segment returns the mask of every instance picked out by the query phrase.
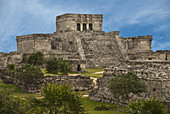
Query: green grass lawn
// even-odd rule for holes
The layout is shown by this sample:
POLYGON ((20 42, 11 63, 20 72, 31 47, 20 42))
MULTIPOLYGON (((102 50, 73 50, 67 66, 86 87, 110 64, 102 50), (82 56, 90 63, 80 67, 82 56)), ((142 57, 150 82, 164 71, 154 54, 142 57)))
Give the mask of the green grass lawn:
MULTIPOLYGON (((84 97, 85 106, 87 110, 88 113, 93 114, 117 114, 117 110, 109 111, 98 111, 94 110, 95 107, 103 104, 107 105, 111 105, 110 106, 114 104, 102 103, 98 102, 90 100, 91 99, 85 98, 84 97)), ((128 108, 124 107, 120 107, 120 110, 127 110, 128 112, 128 108)), ((121 112, 119 113, 122 114, 129 114, 131 113, 121 112)), ((116 106, 115 104, 114 106, 116 106)))

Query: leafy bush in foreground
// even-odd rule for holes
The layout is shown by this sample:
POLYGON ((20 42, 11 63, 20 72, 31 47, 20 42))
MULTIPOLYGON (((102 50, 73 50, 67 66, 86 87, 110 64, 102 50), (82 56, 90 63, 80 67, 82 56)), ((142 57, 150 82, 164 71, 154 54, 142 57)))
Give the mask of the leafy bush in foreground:
POLYGON ((0 91, 0 114, 25 114, 26 110, 26 105, 24 101, 19 97, 15 95, 14 95, 12 90, 6 89, 8 90, 2 91, 0 91))
POLYGON ((70 85, 66 84, 58 85, 57 83, 55 84, 46 83, 48 84, 44 85, 43 84, 42 93, 43 98, 42 99, 38 99, 34 97, 29 98, 28 100, 31 110, 30 108, 30 112, 37 113, 58 114, 66 114, 70 113, 71 114, 75 114, 84 113, 85 109, 84 111, 82 96, 77 92, 72 91, 70 87, 70 85))
POLYGON ((143 100, 140 99, 134 102, 132 100, 129 105, 130 110, 134 112, 132 113, 139 114, 167 114, 167 109, 162 102, 155 100, 157 99, 151 98, 149 100, 145 100, 141 99, 143 100))

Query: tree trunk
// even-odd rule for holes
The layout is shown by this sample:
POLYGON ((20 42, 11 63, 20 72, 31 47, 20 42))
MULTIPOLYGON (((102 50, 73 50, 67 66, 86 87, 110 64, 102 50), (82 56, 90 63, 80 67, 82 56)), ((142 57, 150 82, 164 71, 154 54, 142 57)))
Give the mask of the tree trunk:
POLYGON ((119 114, 119 100, 117 103, 117 114, 119 114))

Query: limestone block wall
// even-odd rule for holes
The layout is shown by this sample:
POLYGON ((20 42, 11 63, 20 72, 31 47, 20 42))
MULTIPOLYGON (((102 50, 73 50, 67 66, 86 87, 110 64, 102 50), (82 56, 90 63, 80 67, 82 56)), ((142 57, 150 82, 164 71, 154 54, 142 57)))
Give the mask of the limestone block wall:
POLYGON ((114 35, 110 34, 106 34, 105 32, 95 32, 97 33, 86 34, 82 35, 81 38, 82 46, 84 50, 84 52, 87 62, 87 67, 90 68, 103 68, 110 65, 114 64, 117 61, 122 60, 124 59, 119 46, 118 45, 114 35))
POLYGON ((92 89, 94 85, 93 83, 93 79, 90 79, 90 77, 78 75, 79 76, 47 76, 42 79, 38 80, 37 80, 32 84, 23 84, 23 82, 22 81, 17 79, 13 80, 11 80, 10 76, 0 76, 4 81, 9 83, 9 82, 13 83, 21 88, 22 88, 23 91, 30 93, 39 93, 41 92, 41 88, 43 84, 50 83, 58 83, 56 84, 68 83, 70 84, 72 89, 77 91, 81 90, 80 91, 90 90, 92 89))
MULTIPOLYGON (((115 103, 115 99, 113 98, 111 94, 108 90, 107 85, 109 80, 113 78, 114 78, 113 74, 117 74, 126 73, 129 71, 132 71, 140 77, 142 81, 146 83, 148 88, 147 87, 148 92, 147 93, 143 93, 138 96, 133 96, 132 99, 133 100, 140 98, 145 98, 147 99, 151 97, 151 96, 155 98, 160 101, 163 101, 168 107, 169 112, 170 110, 170 88, 170 74, 169 76, 170 67, 169 65, 165 66, 154 64, 148 64, 148 66, 140 65, 132 67, 127 67, 129 66, 124 67, 118 66, 120 67, 109 68, 105 69, 104 75, 103 76, 98 78, 97 81, 97 87, 92 90, 89 94, 89 98, 96 101, 102 102, 115 103)), ((121 101, 122 103, 123 104, 121 105, 129 103, 126 101, 121 101)))
POLYGON ((0 68, 2 68, 6 67, 8 59, 9 54, 7 53, 0 52, 0 68))
POLYGON ((122 43, 127 51, 130 60, 143 59, 148 59, 150 54, 154 53, 153 52, 151 48, 151 46, 152 36, 150 35, 146 36, 142 36, 134 37, 120 37, 120 38, 122 41, 122 43))
POLYGON ((170 60, 170 50, 158 50, 152 54, 154 55, 152 56, 156 56, 158 58, 156 59, 163 60, 170 60))
POLYGON ((29 35, 18 36, 16 37, 17 43, 17 51, 21 53, 32 53, 36 50, 43 51, 52 49, 51 48, 51 43, 50 36, 51 38, 52 34, 31 34, 29 35))
POLYGON ((77 31, 77 24, 80 24, 80 30, 78 31, 83 31, 83 27, 84 25, 82 24, 86 24, 85 25, 86 30, 84 31, 90 31, 89 24, 92 24, 92 31, 102 31, 102 27, 103 15, 95 14, 65 14, 63 15, 57 16, 56 19, 56 32, 60 32, 73 31, 77 31))
POLYGON ((78 45, 77 44, 76 38, 79 37, 79 36, 78 32, 74 31, 68 31, 70 32, 58 33, 54 33, 53 37, 55 38, 53 40, 54 44, 58 44, 59 45, 54 45, 57 47, 52 50, 58 50, 63 52, 67 52, 71 54, 74 53, 79 53, 78 49, 78 45))
POLYGON ((18 64, 23 62, 23 54, 22 53, 14 52, 10 52, 8 58, 7 64, 18 64))

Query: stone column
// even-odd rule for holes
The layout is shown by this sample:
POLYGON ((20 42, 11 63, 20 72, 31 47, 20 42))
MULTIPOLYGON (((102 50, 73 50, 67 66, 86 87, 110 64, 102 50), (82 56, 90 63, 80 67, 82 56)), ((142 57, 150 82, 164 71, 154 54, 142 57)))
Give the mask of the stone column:
POLYGON ((83 31, 83 23, 80 23, 80 31, 83 31))
POLYGON ((86 24, 87 30, 88 32, 89 30, 89 23, 86 24))

